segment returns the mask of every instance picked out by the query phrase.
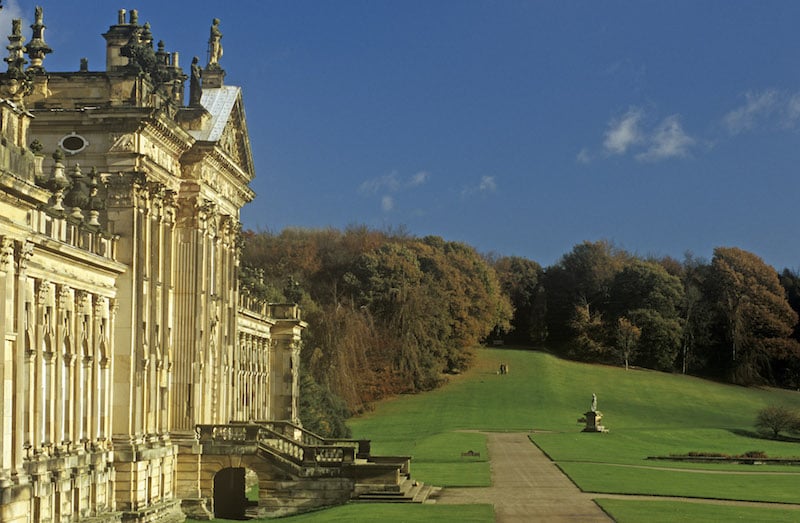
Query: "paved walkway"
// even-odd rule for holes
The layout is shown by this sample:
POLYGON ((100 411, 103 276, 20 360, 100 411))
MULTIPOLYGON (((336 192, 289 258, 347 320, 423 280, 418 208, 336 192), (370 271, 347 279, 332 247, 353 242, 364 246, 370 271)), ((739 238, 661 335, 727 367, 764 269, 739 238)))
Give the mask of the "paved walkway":
POLYGON ((497 523, 527 523, 534 521, 561 522, 565 521, 602 522, 613 521, 591 500, 595 495, 582 493, 528 438, 527 433, 487 433, 493 486, 484 488, 444 488, 436 499, 439 504, 462 504, 485 503, 494 505, 497 523))
MULTIPOLYGON (((748 507, 761 507, 800 511, 800 504, 790 504, 660 496, 623 495, 592 493, 583 493, 529 439, 527 433, 486 433, 492 478, 492 486, 484 488, 444 488, 438 495, 436 502, 443 504, 469 504, 482 503, 494 505, 497 523, 527 523, 533 521, 560 522, 569 521, 594 522, 604 522, 613 521, 592 500, 592 498, 675 501, 748 507)), ((650 468, 710 473, 706 470, 682 469, 643 466, 640 468, 650 468)), ((756 472, 732 472, 720 471, 718 473, 751 474, 756 472)), ((774 472, 783 475, 792 473, 774 472)))

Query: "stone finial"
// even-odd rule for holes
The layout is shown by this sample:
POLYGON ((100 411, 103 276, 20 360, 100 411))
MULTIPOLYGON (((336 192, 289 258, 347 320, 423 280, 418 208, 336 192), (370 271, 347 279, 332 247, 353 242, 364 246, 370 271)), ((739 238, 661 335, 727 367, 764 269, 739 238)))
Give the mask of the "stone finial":
POLYGON ((162 68, 166 68, 170 67, 170 63, 171 55, 165 49, 165 45, 162 39, 157 43, 157 50, 155 54, 156 58, 157 66, 162 68))
POLYGON ((27 63, 24 57, 25 47, 23 43, 25 39, 21 32, 21 19, 14 19, 12 22, 12 33, 8 38, 10 44, 6 47, 9 52, 9 56, 3 60, 8 63, 8 73, 11 78, 16 79, 24 78, 23 66, 27 63))
POLYGON ((80 59, 80 67, 79 71, 82 72, 88 72, 89 68, 88 65, 88 60, 85 56, 80 59))
POLYGON ((118 12, 118 25, 125 25, 125 18, 126 10, 121 8, 118 12))
POLYGON ((44 30, 46 27, 43 23, 43 11, 40 6, 36 6, 35 11, 35 22, 30 26, 32 30, 32 37, 27 46, 27 50, 30 60, 30 64, 27 70, 37 73, 45 72, 42 64, 46 55, 52 52, 52 48, 47 45, 44 39, 44 30))
POLYGON ((38 155, 43 149, 43 144, 36 138, 29 144, 29 148, 34 154, 38 155))
POLYGON ((102 182, 101 181, 97 170, 94 166, 91 170, 86 184, 88 188, 88 194, 87 203, 84 209, 88 212, 89 218, 87 225, 94 227, 99 227, 100 225, 98 218, 101 210, 105 209, 106 206, 105 201, 99 194, 99 187, 102 182))
POLYGON ((70 174, 71 182, 71 186, 64 198, 64 202, 71 210, 70 217, 74 219, 82 221, 84 216, 82 210, 89 202, 89 188, 78 164, 77 163, 70 174))
POLYGON ((65 175, 65 167, 63 163, 64 155, 60 149, 56 149, 52 156, 54 163, 50 178, 45 182, 45 186, 54 193, 53 200, 52 210, 59 212, 65 210, 62 204, 64 197, 64 190, 70 186, 70 182, 65 175))
POLYGON ((141 43, 148 46, 152 48, 153 46, 153 38, 150 23, 146 22, 143 27, 143 29, 140 35, 141 43))
POLYGON ((130 25, 138 25, 138 10, 134 9, 132 9, 129 14, 129 21, 130 25))

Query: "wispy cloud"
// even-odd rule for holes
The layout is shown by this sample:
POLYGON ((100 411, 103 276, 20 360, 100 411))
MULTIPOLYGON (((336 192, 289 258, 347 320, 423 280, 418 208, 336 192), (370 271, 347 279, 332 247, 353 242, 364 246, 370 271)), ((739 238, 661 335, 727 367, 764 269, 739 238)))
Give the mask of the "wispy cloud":
POLYGON ((408 183, 409 186, 413 187, 421 185, 427 182, 427 181, 430 176, 429 172, 424 171, 420 171, 411 177, 408 183))
MULTIPOLYGON (((655 162, 673 158, 688 156, 692 147, 696 144, 696 140, 685 131, 677 114, 665 118, 653 128, 648 122, 652 120, 642 107, 631 107, 624 115, 610 119, 603 137, 603 149, 606 155, 622 156, 629 153, 634 154, 637 161, 650 162, 655 162)), ((579 152, 576 157, 576 162, 587 165, 595 159, 590 150, 584 147, 579 152)))
POLYGON ((363 194, 374 194, 385 191, 392 192, 398 192, 405 188, 417 187, 426 183, 431 175, 426 171, 420 171, 413 175, 405 179, 401 178, 397 171, 392 171, 391 173, 366 180, 359 185, 359 192, 363 194))
POLYGON ((494 176, 485 176, 481 178, 481 182, 478 186, 478 190, 482 192, 495 192, 497 189, 497 182, 494 181, 494 176))
POLYGON ((462 197, 467 197, 474 194, 483 193, 494 193, 497 189, 497 182, 495 176, 482 176, 480 180, 477 184, 464 187, 461 192, 462 197))
POLYGON ((723 118, 723 123, 728 131, 734 135, 747 131, 768 120, 778 111, 779 107, 788 107, 789 103, 785 100, 781 100, 786 97, 778 91, 773 89, 769 89, 758 93, 749 92, 745 94, 745 103, 739 107, 727 113, 723 118))
POLYGON ((393 191, 397 191, 400 186, 400 182, 398 179, 398 173, 394 171, 390 173, 379 177, 366 180, 359 186, 359 192, 363 194, 375 194, 384 190, 393 191))
POLYGON ((605 134, 604 145, 605 150, 612 154, 623 154, 632 146, 641 142, 643 140, 640 128, 640 120, 642 119, 643 113, 639 108, 631 108, 626 114, 619 118, 614 119, 609 123, 608 128, 605 134))
POLYGON ((657 127, 649 138, 649 146, 646 151, 637 155, 637 159, 644 161, 657 161, 675 157, 685 157, 689 152, 689 150, 695 142, 693 138, 686 134, 681 125, 678 115, 673 115, 664 119, 657 127))
POLYGON ((800 120, 800 92, 790 97, 788 101, 787 107, 787 111, 786 115, 790 123, 793 124, 800 120))
POLYGON ((484 192, 495 192, 497 188, 496 182, 494 176, 483 176, 479 185, 479 191, 484 192))
POLYGON ((426 171, 420 171, 408 177, 403 177, 395 170, 390 173, 366 180, 361 183, 358 188, 358 192, 367 196, 381 195, 380 200, 380 205, 383 212, 389 212, 394 210, 396 203, 394 195, 424 185, 430 179, 430 173, 426 171))

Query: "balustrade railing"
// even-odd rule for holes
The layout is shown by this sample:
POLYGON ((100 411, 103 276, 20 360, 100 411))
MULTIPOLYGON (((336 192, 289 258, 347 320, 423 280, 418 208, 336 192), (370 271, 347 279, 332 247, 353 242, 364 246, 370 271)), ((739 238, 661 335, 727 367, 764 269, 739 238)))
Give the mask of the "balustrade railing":
POLYGON ((256 425, 232 424, 226 425, 197 425, 196 430, 200 443, 215 443, 220 442, 229 443, 252 444, 257 443, 259 427, 256 425))
POLYGON ((369 453, 369 440, 344 440, 326 439, 288 422, 270 422, 243 422, 220 425, 197 425, 196 430, 200 444, 213 444, 217 443, 247 445, 256 445, 291 461, 300 466, 340 466, 347 463, 353 463, 364 449, 369 453))

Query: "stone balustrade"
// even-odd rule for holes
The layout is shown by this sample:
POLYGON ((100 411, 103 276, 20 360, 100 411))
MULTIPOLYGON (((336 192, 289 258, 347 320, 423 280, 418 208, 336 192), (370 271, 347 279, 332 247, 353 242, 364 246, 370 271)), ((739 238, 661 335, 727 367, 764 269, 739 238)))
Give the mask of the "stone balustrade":
POLYGON ((357 458, 366 457, 369 453, 370 440, 326 439, 291 423, 270 421, 249 423, 241 422, 221 425, 197 425, 196 432, 200 443, 204 445, 234 445, 251 446, 255 445, 289 460, 299 466, 340 466, 354 463, 357 458))

